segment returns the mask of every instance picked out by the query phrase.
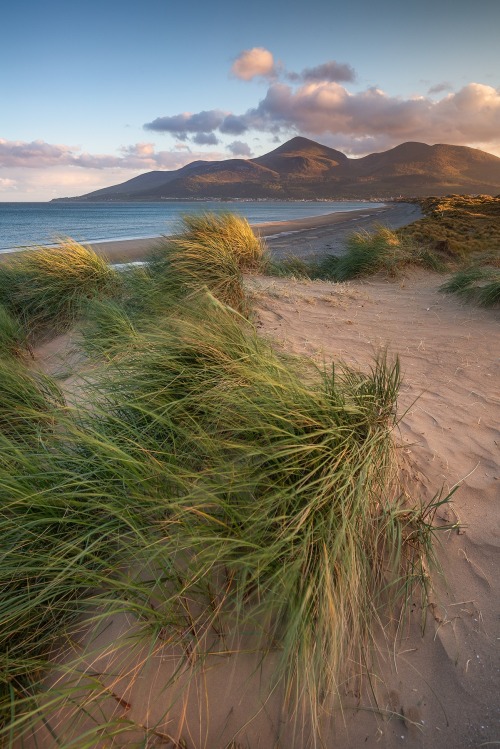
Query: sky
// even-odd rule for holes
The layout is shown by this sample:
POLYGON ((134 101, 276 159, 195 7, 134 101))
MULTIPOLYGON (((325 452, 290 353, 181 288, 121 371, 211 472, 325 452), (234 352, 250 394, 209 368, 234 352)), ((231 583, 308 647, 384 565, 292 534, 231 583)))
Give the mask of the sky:
POLYGON ((0 201, 42 201, 81 194, 121 182, 151 170, 176 169, 192 161, 259 156, 300 134, 356 157, 388 149, 406 141, 454 144, 478 148, 500 156, 500 0, 369 0, 253 0, 249 3, 225 0, 175 0, 88 0, 81 2, 50 0, 11 0, 0 14, 0 201))

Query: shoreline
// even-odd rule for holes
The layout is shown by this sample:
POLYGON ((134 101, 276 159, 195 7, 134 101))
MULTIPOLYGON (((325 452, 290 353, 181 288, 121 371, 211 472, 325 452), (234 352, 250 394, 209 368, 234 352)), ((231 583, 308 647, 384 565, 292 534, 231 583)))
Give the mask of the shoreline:
MULTIPOLYGON (((398 228, 419 219, 423 215, 418 205, 410 203, 389 203, 382 207, 362 209, 283 221, 270 222, 251 225, 254 232, 268 241, 268 246, 271 254, 276 257, 295 255, 303 257, 327 253, 340 254, 343 250, 346 236, 356 230, 371 230, 378 222, 393 228, 398 228)), ((81 243, 91 247, 98 254, 105 257, 112 263, 123 263, 143 260, 164 237, 159 236, 139 239, 105 240, 97 242, 81 243)), ((8 258, 17 256, 29 250, 0 252, 0 262, 8 258)))

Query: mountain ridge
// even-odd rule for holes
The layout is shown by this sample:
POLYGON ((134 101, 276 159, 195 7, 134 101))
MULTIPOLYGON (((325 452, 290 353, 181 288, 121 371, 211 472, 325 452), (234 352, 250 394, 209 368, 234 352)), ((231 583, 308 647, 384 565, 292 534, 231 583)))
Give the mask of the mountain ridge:
POLYGON ((350 158, 341 152, 301 136, 297 136, 268 153, 253 159, 234 158, 218 161, 197 160, 178 169, 169 171, 156 170, 137 176, 125 182, 72 198, 58 198, 54 201, 156 201, 170 199, 314 199, 416 197, 454 193, 495 194, 500 193, 500 158, 478 149, 444 144, 430 145, 418 142, 406 142, 386 151, 370 154, 358 159, 350 158))

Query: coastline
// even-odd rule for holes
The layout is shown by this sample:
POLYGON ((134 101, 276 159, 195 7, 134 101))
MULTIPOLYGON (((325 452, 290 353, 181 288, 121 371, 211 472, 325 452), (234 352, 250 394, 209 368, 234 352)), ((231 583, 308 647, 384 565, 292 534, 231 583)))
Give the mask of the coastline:
MULTIPOLYGON (((419 205, 408 203, 393 203, 377 208, 371 208, 368 203, 367 208, 354 211, 341 212, 286 221, 271 222, 251 225, 254 232, 267 240, 271 254, 276 257, 291 255, 303 257, 328 253, 337 255, 343 251, 346 236, 355 230, 371 230, 378 222, 395 229, 419 219, 422 215, 419 205)), ((162 236, 154 238, 117 240, 88 243, 96 253, 105 257, 111 262, 118 263, 141 261, 151 252, 162 236)), ((26 250, 0 253, 0 262, 18 255, 26 250)))

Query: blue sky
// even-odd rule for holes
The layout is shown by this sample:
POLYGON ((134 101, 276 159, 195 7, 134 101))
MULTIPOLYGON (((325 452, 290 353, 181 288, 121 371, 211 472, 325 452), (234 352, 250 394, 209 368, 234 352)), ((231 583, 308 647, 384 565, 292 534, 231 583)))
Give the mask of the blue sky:
POLYGON ((500 155, 500 0, 441 0, 360 2, 259 0, 246 4, 226 1, 175 3, 164 0, 61 2, 19 1, 3 10, 0 37, 0 200, 46 200, 56 196, 81 194, 152 169, 178 168, 191 160, 256 156, 300 133, 355 156, 392 147, 406 139, 474 146, 500 155))

